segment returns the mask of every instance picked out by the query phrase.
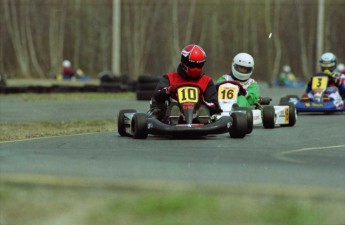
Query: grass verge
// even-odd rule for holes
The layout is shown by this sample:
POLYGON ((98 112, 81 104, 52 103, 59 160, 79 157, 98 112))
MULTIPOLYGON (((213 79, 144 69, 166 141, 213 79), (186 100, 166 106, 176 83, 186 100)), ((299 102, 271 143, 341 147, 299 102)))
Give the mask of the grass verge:
POLYGON ((66 135, 75 134, 95 132, 100 132, 111 131, 115 130, 115 124, 114 120, 109 119, 107 120, 85 121, 70 121, 48 122, 9 123, 0 123, 1 131, 0 141, 6 141, 27 139, 34 138, 52 136, 66 135))
MULTIPOLYGON (((330 193, 325 190, 318 189, 300 190, 296 188, 285 188, 269 186, 221 186, 217 188, 211 188, 200 185, 160 183, 120 182, 105 183, 100 181, 96 183, 86 181, 66 180, 62 178, 50 178, 48 183, 44 182, 32 184, 30 181, 20 182, 7 181, 0 184, 0 201, 2 205, 0 224, 4 225, 11 224, 29 225, 34 224, 58 224, 91 225, 95 224, 102 225, 120 224, 137 225, 185 224, 222 225, 226 224, 285 225, 317 225, 324 224, 341 225, 345 219, 344 210, 345 193, 342 191, 330 193)), ((31 179, 37 181, 37 177, 31 179)))
POLYGON ((47 101, 45 100, 54 101, 64 101, 68 100, 69 101, 86 100, 95 99, 95 100, 100 99, 135 99, 135 93, 133 92, 122 92, 120 93, 56 93, 42 94, 28 93, 12 94, 0 95, 0 100, 11 99, 9 100, 20 101, 32 102, 37 101, 47 101))

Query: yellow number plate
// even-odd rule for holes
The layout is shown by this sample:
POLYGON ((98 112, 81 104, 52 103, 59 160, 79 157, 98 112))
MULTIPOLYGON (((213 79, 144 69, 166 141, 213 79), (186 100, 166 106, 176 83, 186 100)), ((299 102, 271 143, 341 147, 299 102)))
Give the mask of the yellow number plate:
POLYGON ((195 102, 195 103, 199 101, 199 91, 197 87, 182 87, 177 90, 178 97, 178 101, 181 103, 188 102, 195 102))
POLYGON ((218 92, 218 99, 225 100, 236 100, 237 98, 237 88, 234 87, 220 86, 218 92))
POLYGON ((316 76, 312 78, 312 90, 320 90, 320 89, 322 90, 326 89, 328 81, 328 77, 324 76, 316 76))

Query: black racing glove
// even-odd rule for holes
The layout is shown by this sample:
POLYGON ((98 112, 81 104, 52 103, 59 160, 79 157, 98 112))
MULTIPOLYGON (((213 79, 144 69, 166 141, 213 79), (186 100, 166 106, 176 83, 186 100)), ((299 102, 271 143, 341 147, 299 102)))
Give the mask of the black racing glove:
POLYGON ((246 97, 247 96, 247 92, 246 89, 245 89, 242 87, 240 87, 239 92, 238 96, 239 95, 241 95, 246 97))

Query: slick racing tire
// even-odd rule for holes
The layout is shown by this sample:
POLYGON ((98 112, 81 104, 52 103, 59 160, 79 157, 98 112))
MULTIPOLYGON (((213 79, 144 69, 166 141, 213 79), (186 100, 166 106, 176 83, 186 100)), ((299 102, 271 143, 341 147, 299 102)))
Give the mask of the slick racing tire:
POLYGON ((289 100, 292 99, 297 99, 299 101, 300 99, 298 95, 288 95, 286 96, 285 96, 281 98, 280 97, 279 105, 283 105, 289 103, 289 100))
POLYGON ((263 107, 263 113, 262 117, 263 127, 267 129, 271 129, 275 127, 275 111, 273 106, 267 106, 263 107))
POLYGON ((235 111, 245 111, 246 118, 247 120, 247 134, 248 134, 252 133, 253 129, 253 111, 251 109, 244 107, 239 107, 235 109, 237 110, 235 111))
POLYGON ((129 136, 126 132, 126 125, 124 121, 125 119, 125 115, 123 114, 128 113, 136 113, 136 110, 132 109, 123 109, 125 110, 120 110, 119 114, 118 115, 118 124, 117 122, 118 129, 118 133, 122 136, 129 136))
POLYGON ((281 105, 285 104, 289 102, 289 98, 286 96, 281 98, 280 97, 279 105, 281 105))
POLYGON ((247 132, 247 120, 246 115, 240 112, 235 112, 231 114, 232 120, 232 124, 229 129, 229 131, 230 137, 235 138, 244 138, 247 132))
POLYGON ((133 137, 136 139, 146 139, 148 135, 147 122, 147 115, 144 113, 135 113, 132 120, 133 137))
POLYGON ((287 124, 281 124, 282 127, 291 127, 295 125, 297 118, 297 111, 295 105, 293 103, 289 102, 290 103, 283 104, 281 105, 285 105, 289 106, 289 123, 287 124))

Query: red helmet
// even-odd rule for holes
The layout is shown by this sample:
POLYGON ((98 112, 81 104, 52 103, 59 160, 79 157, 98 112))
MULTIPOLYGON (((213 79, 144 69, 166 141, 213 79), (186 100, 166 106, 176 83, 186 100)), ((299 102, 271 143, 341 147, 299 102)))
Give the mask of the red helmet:
POLYGON ((186 73, 187 76, 193 79, 199 78, 202 74, 202 67, 203 67, 206 60, 206 54, 204 50, 199 46, 194 44, 190 44, 183 48, 182 52, 181 53, 181 64, 183 69, 186 73))

